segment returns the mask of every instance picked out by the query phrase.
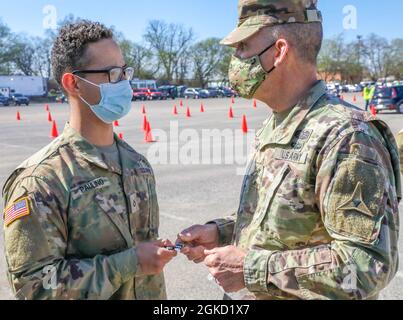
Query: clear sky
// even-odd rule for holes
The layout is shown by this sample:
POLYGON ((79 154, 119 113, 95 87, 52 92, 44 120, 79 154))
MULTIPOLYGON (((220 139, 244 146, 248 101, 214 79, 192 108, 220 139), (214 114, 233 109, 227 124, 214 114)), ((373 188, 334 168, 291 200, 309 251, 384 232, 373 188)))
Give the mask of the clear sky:
MULTIPOLYGON (((43 34, 43 23, 45 16, 43 10, 46 5, 53 5, 57 12, 58 20, 71 13, 78 17, 101 21, 109 26, 113 25, 128 38, 135 41, 141 41, 148 20, 159 19, 169 22, 180 23, 188 27, 192 27, 199 39, 210 37, 223 37, 236 26, 238 0, 115 0, 111 1, 101 0, 2 0, 0 7, 0 18, 15 32, 24 32, 31 35, 39 36, 43 34)), ((403 36, 403 24, 402 20, 403 0, 319 0, 319 7, 324 17, 325 36, 330 37, 343 32, 348 40, 360 35, 366 35, 373 32, 390 39, 403 36), (345 30, 342 25, 346 15, 343 12, 343 8, 348 5, 353 5, 357 10, 357 30, 345 30)))

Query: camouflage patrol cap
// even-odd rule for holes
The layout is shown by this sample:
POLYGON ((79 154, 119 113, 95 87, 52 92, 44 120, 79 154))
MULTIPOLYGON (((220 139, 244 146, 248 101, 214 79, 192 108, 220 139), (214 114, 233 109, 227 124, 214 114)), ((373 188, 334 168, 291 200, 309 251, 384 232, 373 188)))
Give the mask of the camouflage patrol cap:
POLYGON ((266 26, 270 26, 279 24, 296 23, 303 23, 322 22, 322 17, 321 12, 317 10, 317 0, 239 0, 238 10, 239 12, 239 23, 237 28, 221 41, 221 44, 229 46, 234 46, 238 43, 250 37, 266 26))

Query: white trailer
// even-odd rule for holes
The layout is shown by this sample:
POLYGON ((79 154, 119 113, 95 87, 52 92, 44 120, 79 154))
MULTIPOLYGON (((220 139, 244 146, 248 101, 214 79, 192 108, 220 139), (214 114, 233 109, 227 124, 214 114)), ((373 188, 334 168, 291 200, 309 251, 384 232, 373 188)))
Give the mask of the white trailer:
POLYGON ((42 77, 32 76, 12 75, 10 76, 0 76, 0 87, 5 91, 9 90, 11 94, 12 93, 17 93, 22 94, 29 97, 41 97, 47 95, 47 80, 42 77))
POLYGON ((135 89, 157 89, 157 84, 156 80, 149 80, 133 79, 131 82, 132 88, 135 89))

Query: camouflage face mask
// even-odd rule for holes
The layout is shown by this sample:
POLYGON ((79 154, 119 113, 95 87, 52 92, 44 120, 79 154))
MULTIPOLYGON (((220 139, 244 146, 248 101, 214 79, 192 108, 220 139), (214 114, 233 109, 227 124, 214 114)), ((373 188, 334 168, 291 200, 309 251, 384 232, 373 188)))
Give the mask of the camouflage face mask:
POLYGON ((229 77, 230 83, 233 89, 238 92, 241 97, 248 99, 252 99, 255 93, 265 80, 267 75, 271 73, 276 67, 274 66, 267 72, 263 67, 261 61, 261 56, 273 47, 277 43, 275 42, 259 54, 251 58, 246 59, 242 59, 234 55, 231 62, 229 72, 229 77))

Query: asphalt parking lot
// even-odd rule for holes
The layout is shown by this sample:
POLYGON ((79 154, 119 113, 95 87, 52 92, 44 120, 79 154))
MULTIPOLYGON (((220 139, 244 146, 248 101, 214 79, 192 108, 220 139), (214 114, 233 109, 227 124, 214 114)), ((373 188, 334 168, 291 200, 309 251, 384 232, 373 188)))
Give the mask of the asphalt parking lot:
MULTIPOLYGON (((191 225, 208 221, 214 218, 226 216, 237 210, 242 180, 242 169, 246 164, 246 147, 243 158, 236 161, 219 161, 219 152, 209 160, 190 163, 164 163, 164 158, 157 163, 151 159, 156 175, 161 217, 161 237, 175 240, 178 232, 191 225)), ((209 99, 203 101, 205 112, 200 112, 200 101, 192 100, 184 101, 184 107, 179 107, 179 100, 171 101, 145 102, 148 119, 151 124, 157 142, 152 144, 144 144, 143 117, 141 110, 142 102, 135 103, 130 114, 120 122, 120 126, 116 128, 116 133, 122 133, 125 140, 139 152, 147 156, 155 155, 164 140, 164 132, 170 142, 169 156, 172 161, 172 154, 179 154, 179 159, 187 157, 186 146, 192 147, 201 145, 207 140, 202 133, 206 130, 219 129, 221 133, 227 129, 240 131, 242 122, 242 116, 246 115, 250 129, 249 140, 253 139, 254 133, 270 115, 269 109, 260 103, 255 109, 251 101, 237 99, 233 107, 235 118, 231 120, 228 115, 231 99, 209 99), (188 129, 189 136, 196 135, 197 139, 190 143, 187 139, 176 138, 170 129, 177 127, 180 133, 188 129), (176 103, 180 115, 174 116, 171 111, 176 103), (186 118, 186 109, 189 105, 192 117, 186 118)), ((51 141, 50 134, 51 125, 48 121, 44 106, 38 104, 27 107, 19 107, 22 121, 16 122, 16 107, 0 108, 0 186, 2 187, 7 177, 18 164, 51 141)), ((213 300, 222 298, 222 291, 213 283, 208 280, 208 272, 203 266, 191 264, 183 256, 179 256, 166 268, 166 279, 169 299, 193 299, 202 300, 209 299, 213 300)), ((393 282, 382 294, 383 299, 401 300, 403 296, 403 266, 393 282)), ((0 235, 0 299, 12 299, 6 276, 6 266, 3 253, 3 239, 0 235)), ((68 119, 68 104, 50 104, 50 109, 60 132, 68 119)), ((392 113, 382 113, 379 117, 387 122, 396 135, 403 126, 403 116, 392 113)), ((211 144, 211 151, 220 151, 226 147, 218 140, 211 144)), ((246 144, 246 137, 235 134, 234 139, 236 145, 246 144)), ((352 102, 353 94, 346 94, 346 100, 352 102)), ((363 107, 363 101, 358 94, 358 106, 363 107)), ((400 253, 402 258, 402 241, 401 237, 400 244, 400 253)), ((1 198, 0 209, 2 213, 3 203, 1 198)), ((399 208, 403 213, 403 204, 399 208)))

